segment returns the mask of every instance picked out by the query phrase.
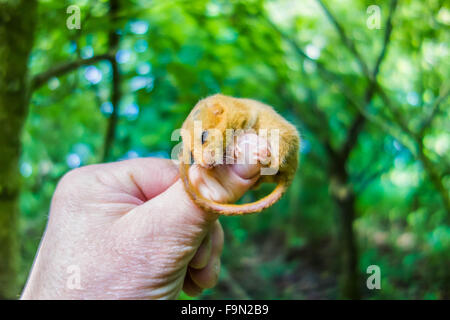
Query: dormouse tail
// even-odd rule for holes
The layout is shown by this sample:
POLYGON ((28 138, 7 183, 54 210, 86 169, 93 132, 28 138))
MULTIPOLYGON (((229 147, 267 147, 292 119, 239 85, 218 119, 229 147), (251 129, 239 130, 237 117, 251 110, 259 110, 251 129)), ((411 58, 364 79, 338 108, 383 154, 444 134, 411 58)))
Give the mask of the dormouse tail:
POLYGON ((270 194, 259 200, 251 203, 243 204, 225 204, 216 202, 205 198, 197 193, 194 187, 190 182, 188 173, 190 165, 181 163, 180 172, 181 178, 189 196, 199 206, 206 211, 228 216, 251 214, 259 212, 271 206, 278 201, 287 189, 287 185, 285 181, 281 181, 270 194))

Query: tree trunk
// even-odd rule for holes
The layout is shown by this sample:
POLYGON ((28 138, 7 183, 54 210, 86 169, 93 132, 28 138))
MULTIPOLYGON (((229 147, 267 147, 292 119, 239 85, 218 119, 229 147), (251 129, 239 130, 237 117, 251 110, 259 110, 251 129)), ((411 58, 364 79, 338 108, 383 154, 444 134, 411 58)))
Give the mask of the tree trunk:
POLYGON ((360 299, 358 264, 358 253, 355 234, 353 227, 353 223, 356 215, 355 204, 355 195, 352 187, 348 181, 348 174, 345 167, 345 162, 339 161, 335 161, 331 173, 331 182, 330 186, 332 197, 336 205, 339 215, 340 266, 341 270, 339 279, 341 296, 345 299, 360 299))
POLYGON ((7 1, 0 1, 0 155, 0 287, 0 298, 16 298, 19 293, 17 278, 19 261, 18 226, 19 211, 18 206, 18 199, 20 186, 19 161, 21 149, 21 132, 28 113, 28 104, 27 65, 33 42, 37 5, 35 0, 7 1))
MULTIPOLYGON (((120 74, 119 67, 114 55, 110 60, 112 72, 111 93, 112 112, 108 121, 107 128, 104 141, 102 161, 103 162, 107 161, 110 157, 113 144, 115 139, 117 124, 119 116, 119 106, 121 98, 120 83, 120 74)), ((110 6, 109 13, 109 17, 111 29, 109 33, 109 52, 114 52, 119 49, 120 36, 117 32, 116 26, 120 9, 120 4, 119 0, 110 0, 109 5, 110 6)))

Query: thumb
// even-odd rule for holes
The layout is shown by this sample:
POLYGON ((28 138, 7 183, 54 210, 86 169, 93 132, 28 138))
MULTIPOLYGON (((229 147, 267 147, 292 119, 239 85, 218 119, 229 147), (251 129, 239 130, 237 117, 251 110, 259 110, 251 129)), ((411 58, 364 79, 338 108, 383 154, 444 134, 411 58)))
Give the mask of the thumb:
MULTIPOLYGON (((135 218, 143 225, 152 226, 157 225, 158 231, 165 232, 170 229, 171 232, 182 233, 184 237, 191 238, 195 238, 202 237, 217 218, 218 214, 204 211, 194 203, 186 191, 181 180, 180 178, 164 192, 143 204, 135 208, 135 218)), ((248 164, 241 161, 236 164, 228 165, 220 165, 210 170, 194 165, 189 170, 191 182, 204 197, 211 200, 224 203, 234 201, 238 199, 258 180, 260 166, 257 161, 248 161, 248 164)), ((251 148, 241 146, 239 157, 245 157, 250 158, 247 154, 254 154, 255 150, 251 148)), ((155 232, 154 227, 150 227, 150 232, 155 232)), ((248 141, 242 140, 243 142, 248 144, 248 141)))

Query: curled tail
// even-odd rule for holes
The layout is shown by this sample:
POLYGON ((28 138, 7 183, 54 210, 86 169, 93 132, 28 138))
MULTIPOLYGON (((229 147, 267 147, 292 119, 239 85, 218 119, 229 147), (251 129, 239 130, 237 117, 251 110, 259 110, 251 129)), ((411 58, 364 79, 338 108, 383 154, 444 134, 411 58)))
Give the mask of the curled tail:
POLYGON ((189 171, 190 165, 181 162, 180 169, 180 175, 187 192, 193 201, 199 206, 206 211, 229 216, 238 215, 242 215, 259 212, 269 207, 279 200, 288 187, 285 181, 281 181, 270 194, 259 200, 251 203, 243 204, 225 204, 216 202, 205 198, 199 194, 189 180, 189 171))

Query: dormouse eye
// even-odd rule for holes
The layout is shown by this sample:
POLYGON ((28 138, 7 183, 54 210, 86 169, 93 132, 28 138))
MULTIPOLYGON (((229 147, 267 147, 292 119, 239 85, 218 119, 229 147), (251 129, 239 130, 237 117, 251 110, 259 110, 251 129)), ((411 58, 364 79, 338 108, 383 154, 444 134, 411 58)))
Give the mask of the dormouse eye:
POLYGON ((203 145, 206 141, 208 135, 208 131, 203 131, 202 134, 201 138, 201 142, 203 145))

